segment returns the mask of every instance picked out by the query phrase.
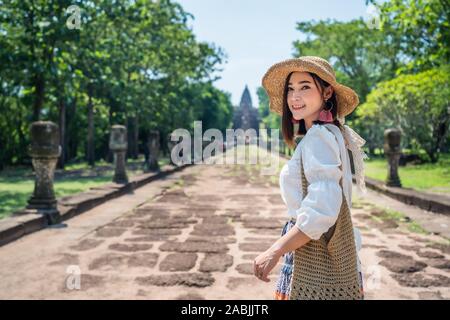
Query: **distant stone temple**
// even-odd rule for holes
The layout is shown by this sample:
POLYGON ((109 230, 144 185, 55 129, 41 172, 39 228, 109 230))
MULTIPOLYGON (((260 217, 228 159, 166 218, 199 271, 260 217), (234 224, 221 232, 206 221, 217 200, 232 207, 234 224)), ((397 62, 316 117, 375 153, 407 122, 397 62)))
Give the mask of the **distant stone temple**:
POLYGON ((252 128, 256 130, 256 134, 259 135, 259 123, 260 119, 259 118, 258 109, 253 107, 251 98, 249 90, 247 84, 243 92, 239 106, 234 108, 233 125, 233 129, 241 129, 246 130, 252 128))

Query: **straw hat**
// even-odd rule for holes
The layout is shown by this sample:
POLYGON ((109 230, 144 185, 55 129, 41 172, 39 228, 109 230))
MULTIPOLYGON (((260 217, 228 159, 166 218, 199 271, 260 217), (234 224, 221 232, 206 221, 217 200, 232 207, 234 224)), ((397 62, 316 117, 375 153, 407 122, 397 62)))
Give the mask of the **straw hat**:
POLYGON ((342 121, 346 115, 350 114, 355 109, 359 103, 359 98, 354 90, 337 82, 334 70, 328 62, 322 58, 314 56, 303 56, 298 58, 290 59, 277 63, 269 68, 262 80, 262 84, 266 91, 269 97, 271 110, 281 115, 283 108, 283 95, 286 78, 292 72, 310 72, 314 73, 333 87, 336 95, 338 106, 338 117, 342 121))

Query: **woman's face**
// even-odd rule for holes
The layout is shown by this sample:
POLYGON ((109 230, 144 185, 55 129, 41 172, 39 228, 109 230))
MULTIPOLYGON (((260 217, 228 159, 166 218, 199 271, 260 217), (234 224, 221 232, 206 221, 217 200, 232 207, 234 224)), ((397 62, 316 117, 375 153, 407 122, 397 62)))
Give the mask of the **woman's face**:
POLYGON ((289 80, 288 85, 287 103, 294 119, 299 120, 304 119, 308 127, 310 127, 313 120, 317 120, 325 100, 329 99, 332 94, 332 87, 330 86, 325 89, 323 93, 320 93, 320 90, 316 85, 311 75, 306 72, 293 72, 289 80))

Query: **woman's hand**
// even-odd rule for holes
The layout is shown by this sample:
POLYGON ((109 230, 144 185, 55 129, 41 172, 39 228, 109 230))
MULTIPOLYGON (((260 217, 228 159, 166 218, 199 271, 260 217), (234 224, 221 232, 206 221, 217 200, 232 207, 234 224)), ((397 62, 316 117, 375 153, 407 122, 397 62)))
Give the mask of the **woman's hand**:
POLYGON ((269 282, 268 275, 273 268, 275 267, 279 260, 285 253, 294 251, 309 242, 311 239, 297 227, 293 227, 293 228, 279 239, 267 250, 254 259, 254 275, 262 281, 269 282))
POLYGON ((257 256, 254 261, 254 275, 259 279, 268 283, 270 280, 268 276, 271 271, 277 264, 281 256, 277 253, 271 248, 257 256))

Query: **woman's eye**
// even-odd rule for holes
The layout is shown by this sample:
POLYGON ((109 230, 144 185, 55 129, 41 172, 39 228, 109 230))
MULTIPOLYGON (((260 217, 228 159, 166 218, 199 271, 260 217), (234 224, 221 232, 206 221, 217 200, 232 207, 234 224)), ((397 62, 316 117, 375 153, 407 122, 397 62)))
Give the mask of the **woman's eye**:
POLYGON ((288 87, 288 91, 294 90, 292 89, 294 88, 288 87))
POLYGON ((301 90, 305 89, 309 89, 311 87, 307 86, 305 86, 301 88, 303 89, 301 90))

